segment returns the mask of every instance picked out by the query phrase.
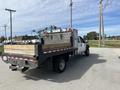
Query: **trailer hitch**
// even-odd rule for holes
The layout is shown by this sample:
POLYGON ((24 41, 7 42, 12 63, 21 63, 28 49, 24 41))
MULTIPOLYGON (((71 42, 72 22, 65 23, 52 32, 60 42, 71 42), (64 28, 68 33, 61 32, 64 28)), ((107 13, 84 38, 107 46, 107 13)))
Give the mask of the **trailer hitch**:
POLYGON ((23 67, 17 67, 16 65, 12 65, 8 67, 13 71, 17 71, 18 70, 22 72, 24 72, 28 70, 29 68, 30 67, 25 67, 21 68, 23 67))

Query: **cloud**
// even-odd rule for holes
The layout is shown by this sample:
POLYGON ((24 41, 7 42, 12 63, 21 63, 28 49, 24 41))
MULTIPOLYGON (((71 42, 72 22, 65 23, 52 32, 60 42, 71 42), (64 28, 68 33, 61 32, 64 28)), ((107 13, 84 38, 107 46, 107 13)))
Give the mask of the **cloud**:
MULTIPOLYGON (((10 25, 9 24, 9 13, 4 10, 4 8, 7 8, 16 9, 17 13, 13 13, 13 29, 14 35, 17 34, 26 34, 31 32, 31 30, 36 29, 43 27, 45 27, 51 25, 57 25, 64 28, 69 26, 69 6, 70 0, 0 0, 0 26, 6 24, 10 25)), ((91 30, 95 30, 99 28, 99 1, 93 0, 73 0, 73 24, 74 28, 76 28, 81 29, 81 33, 85 34, 91 30)), ((115 0, 111 3, 113 4, 109 4, 104 11, 105 19, 105 26, 109 27, 114 24, 113 29, 109 32, 105 32, 108 34, 110 34, 115 33, 112 30, 115 28, 117 32, 119 32, 117 27, 116 29, 115 27, 117 23, 118 27, 120 24, 119 17, 120 19, 120 12, 118 12, 120 8, 120 4, 119 0, 115 0), (118 14, 118 15, 116 14, 117 12, 118 14)), ((4 31, 3 30, 0 34, 0 35, 4 35, 4 31)), ((104 4, 106 1, 107 0, 104 0, 104 4)), ((9 27, 8 30, 9 31, 9 27)), ((9 34, 9 32, 7 33, 9 34)))

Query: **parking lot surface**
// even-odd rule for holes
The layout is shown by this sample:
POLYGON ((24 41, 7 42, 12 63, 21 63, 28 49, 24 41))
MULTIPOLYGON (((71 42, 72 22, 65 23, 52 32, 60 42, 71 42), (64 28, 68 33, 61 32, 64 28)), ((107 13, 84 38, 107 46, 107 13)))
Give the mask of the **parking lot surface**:
POLYGON ((110 48, 91 48, 90 50, 91 54, 89 57, 81 56, 77 56, 73 58, 68 62, 66 71, 60 74, 52 72, 51 70, 45 68, 37 69, 30 70, 24 73, 22 73, 18 71, 11 71, 9 68, 9 64, 7 64, 1 61, 1 58, 0 61, 0 90, 120 90, 120 49, 110 48))

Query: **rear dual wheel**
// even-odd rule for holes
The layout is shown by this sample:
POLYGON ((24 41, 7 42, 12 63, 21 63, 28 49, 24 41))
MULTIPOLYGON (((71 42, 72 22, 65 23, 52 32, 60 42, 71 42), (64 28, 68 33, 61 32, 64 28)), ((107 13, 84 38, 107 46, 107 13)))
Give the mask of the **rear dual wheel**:
POLYGON ((85 56, 89 56, 90 54, 89 48, 86 48, 85 55, 85 56))
POLYGON ((61 73, 65 71, 66 67, 66 60, 63 58, 58 58, 57 60, 53 60, 53 70, 56 72, 61 73))

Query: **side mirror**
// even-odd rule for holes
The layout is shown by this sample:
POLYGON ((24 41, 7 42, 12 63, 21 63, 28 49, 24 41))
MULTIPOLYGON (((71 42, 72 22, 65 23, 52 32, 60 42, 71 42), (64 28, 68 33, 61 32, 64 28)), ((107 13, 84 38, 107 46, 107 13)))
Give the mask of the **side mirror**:
POLYGON ((88 43, 88 40, 85 40, 85 43, 88 43))

